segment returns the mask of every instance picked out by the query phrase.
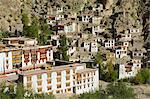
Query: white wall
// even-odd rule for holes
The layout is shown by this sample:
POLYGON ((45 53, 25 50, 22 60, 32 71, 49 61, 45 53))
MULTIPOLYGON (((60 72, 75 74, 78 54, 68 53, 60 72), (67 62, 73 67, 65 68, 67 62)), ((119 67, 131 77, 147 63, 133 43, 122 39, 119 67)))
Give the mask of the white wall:
POLYGON ((105 48, 113 48, 115 45, 115 40, 111 39, 113 40, 108 40, 108 42, 105 42, 105 48))
POLYGON ((91 45, 91 52, 93 53, 94 52, 98 52, 98 46, 97 42, 92 42, 91 45))
POLYGON ((0 52, 0 72, 4 72, 5 69, 5 71, 12 70, 13 69, 12 62, 12 52, 10 52, 12 51, 8 52, 8 58, 6 55, 7 52, 0 52), (6 65, 8 65, 8 69, 6 66, 6 65), (8 64, 7 63, 8 60, 8 64))
POLYGON ((121 58, 125 56, 127 56, 127 51, 126 50, 118 49, 117 49, 115 53, 116 57, 117 58, 121 58))
MULTIPOLYGON (((59 93, 68 93, 66 89, 70 88, 72 90, 69 92, 73 93, 73 87, 76 87, 76 94, 79 94, 92 91, 98 90, 99 86, 99 77, 98 68, 97 70, 93 70, 88 72, 85 72, 81 73, 82 77, 81 76, 82 80, 81 78, 82 81, 78 84, 77 81, 78 80, 73 77, 76 76, 77 70, 79 70, 86 69, 85 64, 80 65, 82 66, 77 65, 76 67, 78 68, 74 69, 76 68, 72 68, 66 67, 69 68, 70 71, 67 75, 66 70, 67 69, 65 69, 58 71, 51 71, 43 73, 35 74, 31 75, 32 77, 32 87, 34 91, 34 92, 38 93, 38 87, 39 87, 37 83, 38 80, 37 75, 38 75, 42 76, 42 80, 41 78, 42 84, 42 91, 43 93, 48 92, 52 92, 53 94, 57 94, 56 91, 57 90, 63 90, 59 93), (51 88, 53 89, 49 90, 47 88, 48 84, 47 81, 47 73, 51 73, 51 88), (61 81, 59 82, 57 82, 57 76, 58 78, 57 72, 61 72, 61 75, 58 76, 61 77, 61 81), (86 76, 84 79, 86 79, 84 83, 83 79, 83 75, 84 73, 86 76), (61 84, 61 88, 57 88, 57 84, 61 84), (68 80, 66 80, 66 76, 70 76, 70 79, 68 80), (67 81, 68 82, 70 82, 70 86, 66 86, 67 81), (80 84, 80 86, 82 87, 78 88, 80 84)), ((27 79, 25 75, 23 81, 24 86, 27 86, 27 79)))

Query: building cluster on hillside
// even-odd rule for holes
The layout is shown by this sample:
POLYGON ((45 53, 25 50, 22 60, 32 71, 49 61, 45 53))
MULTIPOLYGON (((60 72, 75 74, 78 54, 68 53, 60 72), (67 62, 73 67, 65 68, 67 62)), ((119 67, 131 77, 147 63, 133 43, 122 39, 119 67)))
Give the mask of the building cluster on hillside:
MULTIPOLYGON (((46 15, 45 17, 47 21, 48 25, 49 23, 51 27, 57 28, 56 35, 66 35, 67 38, 72 40, 69 40, 68 47, 69 47, 67 52, 69 56, 69 61, 92 62, 93 62, 94 56, 100 51, 106 53, 111 53, 111 55, 115 57, 115 60, 113 61, 114 65, 119 65, 119 79, 121 79, 135 76, 142 67, 144 64, 149 65, 149 60, 148 56, 144 56, 149 52, 145 50, 143 46, 144 45, 142 27, 136 27, 134 26, 127 29, 124 29, 124 31, 120 32, 117 31, 116 36, 113 36, 113 33, 108 33, 108 28, 103 21, 104 21, 104 17, 112 15, 112 10, 110 4, 105 7, 101 4, 98 3, 92 6, 86 7, 79 13, 72 12, 72 13, 68 12, 68 14, 65 9, 61 5, 54 7, 56 9, 50 9, 51 13, 46 15), (147 57, 145 62, 144 62, 145 57, 147 57)), ((55 45, 59 46, 59 43, 55 45)))
POLYGON ((99 84, 99 72, 97 68, 92 66, 94 68, 87 68, 84 63, 90 62, 94 63, 95 56, 98 52, 102 52, 106 59, 103 60, 105 64, 107 60, 111 60, 113 65, 119 66, 118 71, 119 78, 117 79, 122 79, 126 78, 133 77, 137 74, 144 65, 144 64, 148 67, 150 67, 150 58, 148 55, 150 52, 149 50, 144 49, 143 44, 142 27, 132 27, 125 30, 113 36, 113 33, 108 33, 108 28, 103 21, 103 16, 110 16, 112 13, 112 8, 108 5, 104 8, 102 4, 97 4, 83 9, 83 11, 79 13, 73 12, 67 12, 63 6, 52 6, 48 9, 49 13, 46 15, 44 17, 51 28, 53 32, 50 39, 47 39, 51 45, 46 45, 42 46, 38 45, 37 39, 31 39, 23 37, 19 37, 3 38, 0 47, 0 79, 6 80, 10 80, 10 75, 15 77, 11 77, 11 81, 22 82, 24 86, 28 88, 32 88, 35 92, 40 93, 46 92, 55 94, 60 93, 74 93, 79 94, 87 92, 92 91, 98 90, 99 84), (69 57, 69 61, 63 61, 55 59, 58 53, 61 57, 61 54, 56 52, 59 50, 61 38, 62 35, 65 35, 67 39, 67 52, 66 52, 69 57), (108 53, 110 59, 107 59, 108 53), (146 59, 145 61, 142 59, 146 59))
POLYGON ((2 39, 2 43, 0 45, 0 82, 5 81, 16 83, 17 82, 21 82, 26 88, 31 89, 36 93, 46 93, 50 94, 67 93, 72 93, 79 94, 87 92, 92 91, 98 90, 99 86, 99 73, 98 69, 88 68, 86 68, 86 64, 82 63, 68 62, 67 61, 55 60, 53 58, 53 49, 55 49, 55 47, 51 45, 49 45, 39 46, 36 39, 32 39, 23 37, 12 37, 10 38, 4 38, 2 39))

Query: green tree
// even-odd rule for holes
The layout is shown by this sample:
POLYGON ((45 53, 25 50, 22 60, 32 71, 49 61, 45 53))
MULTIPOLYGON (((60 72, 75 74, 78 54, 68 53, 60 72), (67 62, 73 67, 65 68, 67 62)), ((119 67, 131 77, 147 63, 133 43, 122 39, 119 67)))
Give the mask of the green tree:
POLYGON ((150 70, 148 69, 142 69, 135 77, 131 79, 131 83, 138 84, 150 84, 150 70))
POLYGON ((98 52, 95 57, 95 63, 99 65, 102 65, 103 63, 102 56, 101 52, 98 52))
POLYGON ((7 86, 6 85, 5 83, 2 83, 0 87, 0 99, 54 99, 55 98, 51 93, 50 95, 46 94, 37 94, 33 93, 33 91, 32 90, 28 90, 24 88, 22 84, 18 83, 20 84, 17 84, 17 86, 13 84, 11 84, 7 86))
POLYGON ((107 81, 113 81, 117 80, 118 76, 118 73, 115 69, 114 71, 114 67, 111 61, 110 61, 108 62, 107 62, 106 66, 108 70, 107 71, 105 75, 104 74, 104 79, 107 81))
POLYGON ((67 44, 67 39, 65 35, 64 35, 62 36, 61 36, 60 40, 60 44, 59 51, 61 55, 62 53, 62 60, 64 60, 68 61, 69 60, 69 56, 67 54, 68 47, 67 44))
POLYGON ((108 94, 114 98, 115 99, 135 99, 135 95, 133 89, 126 84, 127 83, 121 82, 114 82, 112 83, 107 86, 107 90, 108 94))
POLYGON ((0 41, 2 38, 6 38, 9 37, 10 33, 8 32, 0 32, 0 41))
POLYGON ((40 24, 40 28, 41 32, 39 37, 39 41, 38 39, 40 45, 43 45, 48 44, 48 40, 52 33, 52 32, 49 27, 49 26, 44 19, 41 19, 40 24))
POLYGON ((99 78, 102 79, 102 78, 105 73, 104 69, 105 70, 106 69, 103 63, 103 58, 101 52, 98 52, 95 57, 95 61, 94 59, 95 63, 99 66, 99 78))
POLYGON ((29 26, 24 26, 23 31, 25 36, 30 37, 38 38, 39 36, 39 24, 38 20, 34 15, 32 18, 32 24, 29 26))
POLYGON ((74 96, 69 99, 108 99, 108 97, 107 93, 103 90, 99 90, 95 92, 84 93, 78 96, 74 96))
POLYGON ((28 14, 24 13, 22 15, 22 22, 24 26, 24 27, 28 26, 29 23, 29 19, 28 14))

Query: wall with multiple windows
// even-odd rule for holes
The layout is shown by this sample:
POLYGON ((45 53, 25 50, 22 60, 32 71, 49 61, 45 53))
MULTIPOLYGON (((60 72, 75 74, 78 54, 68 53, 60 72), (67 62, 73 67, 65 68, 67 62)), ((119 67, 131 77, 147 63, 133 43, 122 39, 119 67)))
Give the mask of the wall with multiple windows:
POLYGON ((72 65, 71 67, 67 66, 66 67, 66 68, 61 69, 61 66, 57 67, 57 69, 47 70, 44 71, 40 70, 36 73, 35 73, 36 71, 32 73, 28 71, 27 72, 29 73, 25 73, 21 75, 23 78, 23 83, 27 88, 31 88, 37 93, 45 93, 43 92, 56 94, 65 93, 74 93, 78 94, 86 92, 93 91, 97 89, 98 89, 99 84, 98 70, 96 69, 90 69, 90 70, 84 67, 84 64, 82 69, 79 65, 79 68, 77 69, 72 65), (88 73, 87 71, 83 72, 79 72, 79 70, 88 70, 88 73))

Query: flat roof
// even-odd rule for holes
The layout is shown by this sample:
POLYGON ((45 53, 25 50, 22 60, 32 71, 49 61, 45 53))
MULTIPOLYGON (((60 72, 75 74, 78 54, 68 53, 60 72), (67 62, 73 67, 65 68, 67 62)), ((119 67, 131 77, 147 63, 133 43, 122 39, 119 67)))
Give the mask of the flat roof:
MULTIPOLYGON (((70 64, 66 65, 56 66, 44 64, 43 66, 47 66, 45 65, 50 66, 51 69, 50 70, 46 69, 37 69, 33 70, 23 71, 22 72, 20 75, 28 76, 29 75, 36 75, 50 72, 53 72, 65 70, 71 68, 76 68, 76 66, 80 66, 84 64, 82 63, 83 64, 75 63, 74 64, 70 64)), ((83 69, 82 68, 82 70, 83 70, 83 69)))
POLYGON ((43 70, 42 69, 38 70, 30 70, 22 72, 20 75, 26 75, 24 76, 29 75, 34 75, 38 74, 36 75, 40 74, 47 73, 47 70, 43 70))
POLYGON ((16 47, 20 45, 17 44, 17 46, 13 45, 11 46, 13 47, 7 47, 0 49, 0 52, 10 51, 17 50, 25 50, 32 49, 45 48, 50 47, 51 49, 52 45, 38 46, 40 45, 32 46, 22 46, 22 48, 16 47))
POLYGON ((98 69, 87 68, 85 69, 77 70, 77 73, 82 73, 95 71, 98 69))
POLYGON ((11 82, 12 81, 16 81, 18 79, 18 75, 2 75, 4 76, 0 76, 0 82, 7 81, 11 82))
POLYGON ((11 37, 9 38, 2 38, 2 40, 29 40, 27 41, 32 40, 36 40, 34 39, 22 37, 11 37))

